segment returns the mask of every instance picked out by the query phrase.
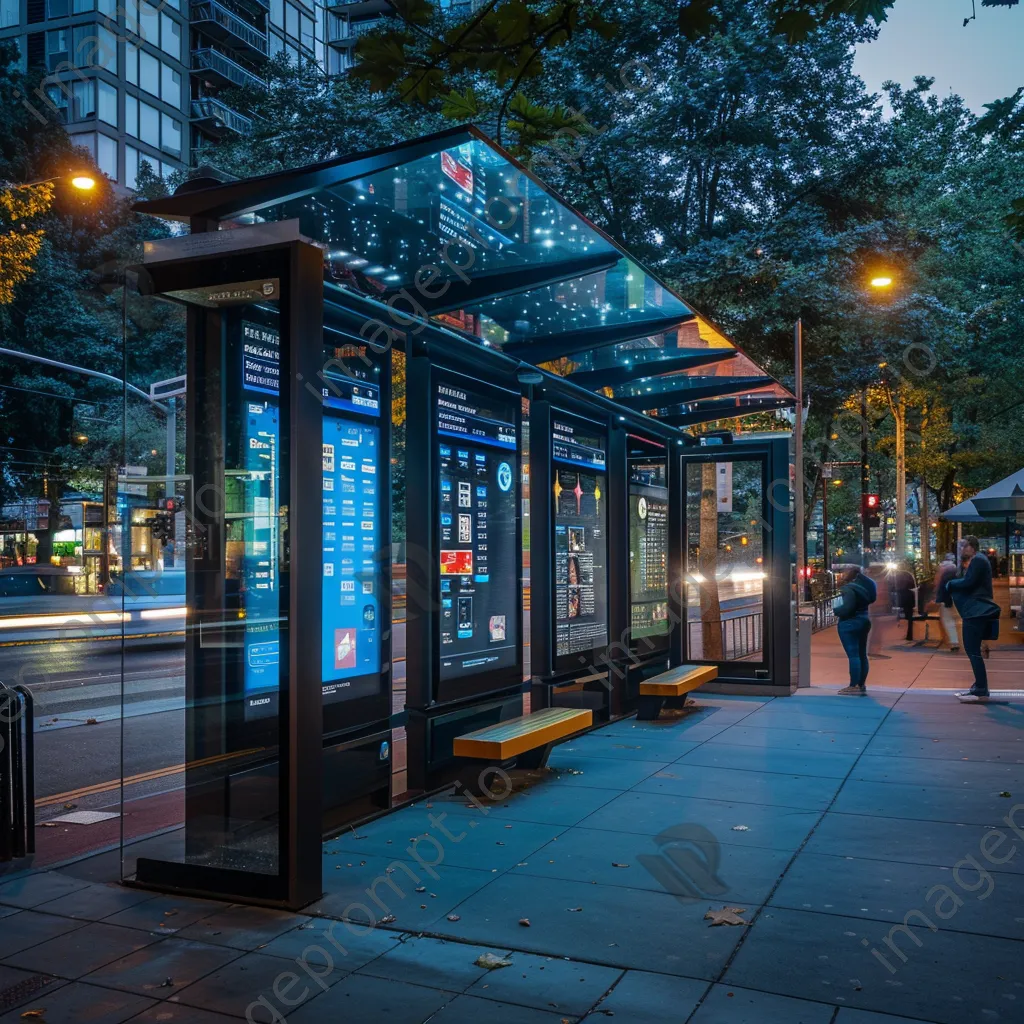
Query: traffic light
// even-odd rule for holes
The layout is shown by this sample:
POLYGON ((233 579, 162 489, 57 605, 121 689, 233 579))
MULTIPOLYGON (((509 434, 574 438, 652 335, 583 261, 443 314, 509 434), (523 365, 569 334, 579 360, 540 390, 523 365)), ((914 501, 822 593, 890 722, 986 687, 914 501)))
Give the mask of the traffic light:
POLYGON ((864 494, 862 500, 862 514, 864 518, 865 525, 871 528, 876 528, 880 526, 880 496, 877 494, 864 494))

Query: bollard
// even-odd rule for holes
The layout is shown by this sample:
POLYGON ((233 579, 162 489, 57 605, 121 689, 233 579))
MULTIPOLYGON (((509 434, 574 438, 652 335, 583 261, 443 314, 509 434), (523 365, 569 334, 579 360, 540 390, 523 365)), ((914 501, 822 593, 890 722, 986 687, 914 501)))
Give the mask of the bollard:
POLYGON ((0 681, 0 863, 23 857, 35 851, 33 703, 31 693, 23 686, 9 687, 0 681))

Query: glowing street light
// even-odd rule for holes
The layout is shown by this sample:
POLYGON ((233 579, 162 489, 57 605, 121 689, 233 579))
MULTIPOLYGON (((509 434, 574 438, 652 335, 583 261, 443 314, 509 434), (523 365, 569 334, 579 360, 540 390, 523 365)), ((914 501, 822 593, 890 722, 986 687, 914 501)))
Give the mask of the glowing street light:
POLYGON ((872 279, 870 283, 873 288, 880 289, 887 289, 893 285, 893 279, 888 276, 879 276, 872 279))
POLYGON ((85 174, 77 174, 71 178, 71 185, 75 188, 84 191, 92 190, 96 185, 96 180, 92 176, 85 174))

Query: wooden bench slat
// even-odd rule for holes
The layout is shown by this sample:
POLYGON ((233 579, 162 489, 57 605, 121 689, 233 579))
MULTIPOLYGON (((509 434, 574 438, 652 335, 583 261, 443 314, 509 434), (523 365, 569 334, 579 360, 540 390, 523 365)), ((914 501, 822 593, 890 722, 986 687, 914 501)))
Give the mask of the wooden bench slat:
POLYGON ((640 695, 645 696, 668 697, 678 697, 699 688, 700 686, 717 678, 719 670, 714 666, 695 666, 689 665, 675 668, 640 683, 640 695))
POLYGON ((455 756, 483 759, 503 760, 540 747, 574 734, 593 724, 593 712, 588 709, 549 708, 497 724, 455 738, 452 749, 455 756))

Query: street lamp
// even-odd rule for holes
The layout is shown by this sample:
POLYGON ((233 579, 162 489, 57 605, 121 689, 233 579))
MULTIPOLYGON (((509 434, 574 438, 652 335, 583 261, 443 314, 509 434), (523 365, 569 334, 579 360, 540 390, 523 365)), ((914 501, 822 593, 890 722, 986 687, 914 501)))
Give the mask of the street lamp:
POLYGON ((891 287, 894 283, 891 277, 882 275, 873 278, 870 283, 873 288, 881 290, 891 287))
POLYGON ((96 187, 97 181, 95 177, 85 171, 73 173, 69 175, 58 175, 23 183, 17 183, 5 181, 0 181, 0 185, 12 189, 20 189, 29 188, 44 184, 61 181, 66 181, 74 188, 80 191, 91 191, 96 187))

